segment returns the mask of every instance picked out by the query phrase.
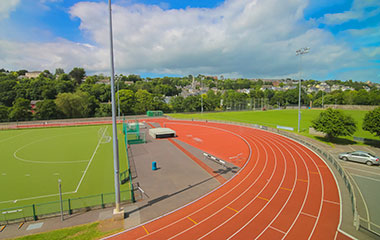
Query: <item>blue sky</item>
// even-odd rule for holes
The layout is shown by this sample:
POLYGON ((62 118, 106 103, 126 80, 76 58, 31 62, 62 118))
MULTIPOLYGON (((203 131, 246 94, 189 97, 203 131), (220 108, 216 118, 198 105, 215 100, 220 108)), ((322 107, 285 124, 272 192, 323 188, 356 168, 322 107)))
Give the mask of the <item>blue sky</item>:
MULTIPOLYGON (((159 0, 113 0, 113 11, 116 72, 126 74, 140 74, 146 76, 183 75, 196 74, 223 75, 229 77, 265 78, 311 78, 320 80, 333 79, 380 82, 380 0, 292 0, 288 1, 276 0, 193 0, 189 1, 159 0), (309 54, 303 56, 301 64, 294 51, 308 45, 311 49, 309 54)), ((63 68, 67 71, 76 66, 85 67, 88 73, 108 73, 109 65, 108 55, 107 1, 101 0, 2 0, 0 4, 0 52, 3 56, 0 60, 0 68, 37 70, 63 68)))

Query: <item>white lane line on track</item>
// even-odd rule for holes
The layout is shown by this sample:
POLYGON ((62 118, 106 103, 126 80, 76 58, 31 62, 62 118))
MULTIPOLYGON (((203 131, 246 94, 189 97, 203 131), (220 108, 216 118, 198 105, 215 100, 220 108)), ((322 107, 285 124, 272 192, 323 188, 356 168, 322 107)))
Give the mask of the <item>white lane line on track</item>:
MULTIPOLYGON (((247 144, 249 151, 249 155, 246 162, 242 168, 230 179, 226 182, 215 189, 211 191, 207 194, 183 206, 151 220, 147 222, 118 233, 104 238, 105 239, 111 238, 140 227, 140 226, 145 225, 164 217, 174 212, 184 208, 205 197, 211 194, 219 189, 228 183, 236 177, 242 171, 243 171, 248 164, 251 160, 252 156, 252 150, 251 146, 245 138, 238 134, 222 128, 204 125, 186 122, 176 121, 178 122, 170 122, 170 124, 188 125, 193 126, 201 127, 210 128, 230 133, 236 136, 241 139, 247 144)), ((237 184, 227 192, 219 197, 191 214, 197 213, 198 212, 211 205, 218 200, 229 193, 240 185, 255 169, 257 165, 258 161, 256 161, 254 166, 243 180, 237 184)), ((155 233, 167 228, 181 221, 187 217, 187 216, 184 217, 150 233, 155 233)), ((147 236, 143 236, 137 239, 140 239, 147 236)))
MULTIPOLYGON (((264 200, 268 202, 263 206, 267 206, 272 198, 271 199, 267 199, 260 197, 260 195, 266 188, 269 184, 270 181, 273 177, 277 169, 277 156, 274 154, 275 161, 274 162, 274 167, 268 181, 266 183, 262 188, 261 191, 256 194, 245 206, 240 209, 239 213, 237 213, 233 215, 222 223, 208 232, 198 239, 201 239, 209 235, 221 227, 228 222, 233 218, 240 214, 242 212, 249 206, 251 205, 253 201, 259 198, 264 200)), ((264 150, 265 153, 265 157, 266 165, 268 164, 269 157, 268 159, 269 154, 268 154, 267 150, 261 142, 259 144, 261 145, 264 150)), ((254 184, 251 184, 247 189, 236 198, 233 200, 236 201, 248 191, 254 187, 254 184)), ((213 213, 210 217, 215 215, 220 211, 216 211, 218 212, 213 213)), ((271 147, 270 148, 273 153, 274 153, 273 148, 271 147)), ((240 230, 246 226, 249 222, 240 229, 240 230)), ((270 146, 267 142, 266 144, 268 146, 270 146)), ((208 220, 206 219, 201 222, 208 220)), ((256 178, 259 179, 260 177, 256 178)), ((257 214, 258 215, 261 211, 257 214)))
MULTIPOLYGON (((228 204, 231 204, 235 202, 244 194, 248 191, 249 191, 252 186, 256 184, 256 183, 260 178, 264 172, 264 169, 266 169, 267 163, 267 161, 266 161, 264 167, 260 173, 260 175, 256 178, 254 182, 241 193, 236 197, 234 198, 235 199, 228 204)), ((225 208, 223 207, 216 211, 198 223, 201 223, 207 220, 213 216, 220 212, 225 208)), ((181 232, 180 232, 173 236, 168 239, 171 239, 193 228, 195 226, 191 226, 193 227, 188 228, 181 232)), ((240 182, 239 181, 239 185, 244 182, 253 171, 251 170, 249 174, 240 182)), ((265 148, 263 147, 266 155, 266 159, 268 158, 268 155, 265 148)), ((240 212, 245 208, 241 209, 238 211, 240 212)), ((246 137, 251 140, 253 140, 249 137, 246 137)), ((193 213, 189 214, 191 215, 195 214, 193 213)), ((258 196, 261 192, 256 195, 258 196)), ((261 146, 263 146, 262 144, 260 143, 261 146)), ((256 147, 256 149, 260 149, 258 148, 256 147)), ((228 193, 231 192, 230 190, 228 193)), ((269 182, 265 183, 268 184, 268 183, 269 182)), ((223 194, 226 195, 228 194, 223 194)), ((259 153, 258 151, 257 153, 259 153)), ((256 162, 257 164, 257 161, 256 162)), ((273 176, 273 173, 272 174, 273 176)))
POLYGON ((340 205, 340 203, 332 201, 326 200, 322 200, 325 202, 337 205, 340 205))
MULTIPOLYGON (((269 227, 274 228, 272 225, 273 223, 278 217, 282 212, 285 207, 286 207, 288 202, 293 195, 294 191, 297 181, 296 181, 298 177, 298 166, 295 159, 294 155, 282 144, 277 141, 276 142, 276 143, 284 148, 290 155, 292 159, 294 165, 295 171, 295 175, 294 177, 292 189, 289 189, 281 187, 279 188, 290 191, 290 193, 286 201, 276 215, 268 225, 256 238, 257 240, 269 227)), ((284 234, 286 234, 286 232, 282 231, 280 231, 284 234)), ((281 150, 281 154, 283 155, 283 153, 281 150)), ((284 157, 285 159, 285 156, 284 157)))
MULTIPOLYGON (((324 183, 319 167, 318 169, 318 164, 316 163, 316 159, 313 158, 309 153, 305 151, 305 149, 310 151, 310 152, 314 154, 314 158, 315 157, 321 161, 322 161, 318 155, 313 153, 310 149, 307 148, 303 145, 299 143, 292 140, 290 140, 290 144, 294 145, 297 149, 301 150, 303 153, 307 155, 308 159, 312 159, 311 160, 318 172, 321 185, 321 196, 318 214, 311 233, 310 234, 308 239, 310 239, 314 233, 315 230, 321 214, 323 204, 324 194, 324 183)), ((308 177, 310 180, 310 172, 308 167, 308 177)), ((308 189, 309 191, 310 182, 308 184, 308 189)), ((309 193, 308 196, 309 198, 309 193)))
MULTIPOLYGON (((289 139, 285 137, 283 138, 286 139, 288 141, 292 142, 294 144, 293 142, 294 141, 289 139)), ((129 229, 125 231, 122 232, 124 232, 129 231, 135 228, 130 228, 132 229, 129 229)), ((203 127, 205 126, 203 125, 198 125, 203 127)), ((153 221, 157 219, 159 218, 157 218, 153 220, 151 221, 153 221)), ((301 153, 297 152, 298 155, 301 153)), ((173 223, 171 224, 169 225, 171 225, 175 224, 173 223)), ((160 230, 162 229, 157 230, 156 232, 160 230)), ((169 213, 169 214, 173 212, 173 211, 169 213)), ((166 213, 164 216, 167 215, 166 213)), ((314 164, 315 164, 315 163, 313 160, 314 164)), ((306 169, 308 169, 307 166, 306 169)), ((196 124, 191 124, 194 125, 196 124)), ((115 236, 116 236, 116 235, 112 235, 115 236)), ((166 228, 165 226, 164 228, 166 228)), ((120 234, 116 234, 118 235, 120 234)), ((305 166, 305 163, 304 164, 305 166)), ((305 199, 304 200, 305 202, 305 199)))
POLYGON ((317 216, 312 215, 304 212, 301 212, 301 214, 306 216, 311 217, 315 219, 317 219, 317 216))
MULTIPOLYGON (((277 194, 281 187, 285 178, 287 171, 287 166, 286 162, 285 157, 277 145, 275 145, 275 149, 276 148, 281 152, 282 158, 284 162, 285 167, 282 178, 280 183, 277 187, 276 191, 271 197, 269 200, 269 202, 262 207, 258 213, 254 216, 240 228, 232 235, 228 237, 228 239, 232 238, 247 226, 265 209, 277 194)), ((275 152, 270 144, 268 144, 269 141, 267 140, 267 144, 274 154, 275 159, 277 160, 277 156, 275 152)), ((252 200, 245 206, 251 205, 253 201, 252 200)), ((263 191, 266 187, 268 185, 265 185, 262 190, 263 191)), ((262 136, 261 139, 266 138, 262 136)), ((222 223, 225 224, 226 222, 222 223)), ((270 225, 269 223, 268 226, 270 225)))
MULTIPOLYGON (((272 142, 276 142, 276 146, 278 144, 282 146, 286 146, 284 144, 286 144, 288 148, 289 146, 285 141, 282 141, 278 139, 276 139, 270 136, 267 136, 266 138, 267 140, 272 142), (283 142, 283 144, 281 144, 278 142, 283 142)), ((295 161, 293 154, 285 147, 284 147, 290 154, 292 156, 294 164, 295 164, 296 168, 296 176, 295 180, 293 184, 293 188, 291 189, 294 189, 298 179, 298 166, 295 161)), ((284 208, 289 200, 291 195, 289 195, 287 200, 281 209, 268 225, 268 226, 272 224, 277 218, 284 208)), ((290 146, 293 150, 293 151, 298 154, 301 160, 302 158, 302 163, 304 164, 306 172, 308 169, 305 163, 305 161, 301 156, 294 148, 290 146)), ((257 239, 261 236, 268 227, 264 229, 256 238, 257 239)), ((304 197, 304 203, 305 203, 307 196, 308 191, 307 191, 304 197)), ((280 150, 281 154, 283 154, 282 150, 281 152, 280 150)), ((304 207, 301 207, 300 210, 301 212, 301 209, 304 207)), ((249 220, 252 221, 253 219, 249 220)), ((232 237, 231 235, 230 239, 232 237)), ((308 182, 310 181, 305 181, 308 182)))
POLYGON ((268 226, 267 228, 270 228, 274 230, 283 234, 287 234, 285 232, 276 228, 272 226, 268 226))

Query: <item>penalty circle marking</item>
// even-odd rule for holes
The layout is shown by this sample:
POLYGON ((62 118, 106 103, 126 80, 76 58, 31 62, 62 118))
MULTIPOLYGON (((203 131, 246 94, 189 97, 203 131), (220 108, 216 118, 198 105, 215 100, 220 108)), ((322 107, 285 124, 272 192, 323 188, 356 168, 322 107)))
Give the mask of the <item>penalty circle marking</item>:
POLYGON ((59 137, 67 135, 81 134, 79 133, 72 133, 70 134, 65 134, 57 136, 54 136, 43 138, 27 144, 19 148, 14 152, 13 156, 18 160, 25 162, 33 163, 52 164, 65 164, 78 163, 82 163, 87 162, 90 160, 86 160, 68 161, 60 161, 54 162, 40 161, 25 159, 18 156, 17 155, 18 152, 23 149, 33 144, 44 141, 50 139, 59 137))

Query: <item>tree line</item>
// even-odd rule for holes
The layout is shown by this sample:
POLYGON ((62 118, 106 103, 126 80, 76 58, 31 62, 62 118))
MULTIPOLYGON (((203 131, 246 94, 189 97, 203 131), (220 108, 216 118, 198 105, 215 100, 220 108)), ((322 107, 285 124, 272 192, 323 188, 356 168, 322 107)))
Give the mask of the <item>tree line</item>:
MULTIPOLYGON (((122 115, 145 114, 147 110, 161 110, 165 112, 192 112, 201 111, 202 105, 204 111, 245 110, 255 109, 270 105, 276 108, 298 104, 298 87, 284 91, 276 91, 267 88, 263 90, 263 86, 269 86, 273 83, 260 80, 253 81, 249 79, 216 79, 201 75, 196 76, 151 78, 144 78, 134 74, 126 76, 120 75, 115 76, 116 99, 122 115), (192 93, 181 97, 181 92, 193 85, 195 79, 195 85, 192 93)), ((109 77, 101 75, 86 76, 86 71, 82 68, 73 68, 69 73, 65 73, 63 69, 56 69, 54 74, 45 69, 37 78, 25 78, 26 70, 11 72, 0 69, 0 121, 16 121, 38 119, 74 118, 111 116, 111 91, 109 83, 109 77), (31 101, 36 102, 35 106, 31 106, 31 101)), ((347 82, 325 81, 329 84, 345 84, 356 89, 351 91, 334 91, 330 93, 319 92, 307 93, 306 89, 307 85, 316 83, 315 79, 302 82, 301 97, 301 103, 308 106, 310 105, 319 107, 326 104, 380 105, 380 90, 373 88, 369 91, 364 90, 365 83, 348 81, 347 82)), ((288 79, 279 84, 283 87, 288 79)))

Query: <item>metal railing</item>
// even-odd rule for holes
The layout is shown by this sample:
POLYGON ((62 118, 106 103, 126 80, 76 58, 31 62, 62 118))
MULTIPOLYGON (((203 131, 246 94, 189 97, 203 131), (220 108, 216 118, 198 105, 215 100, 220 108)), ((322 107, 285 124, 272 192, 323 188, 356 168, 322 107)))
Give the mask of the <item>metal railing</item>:
MULTIPOLYGON (((0 209, 0 225, 16 222, 27 221, 31 221, 49 217, 58 216, 60 213, 60 201, 56 200, 58 201, 53 201, 44 203, 40 203, 22 206, 3 209, 0 209)), ((102 193, 94 195, 75 198, 69 198, 63 200, 63 209, 65 215, 70 215, 77 212, 83 211, 87 211, 91 209, 100 208, 104 208, 113 205, 115 200, 114 197, 114 193, 102 193)), ((125 190, 121 192, 121 201, 125 203, 131 202, 131 190, 125 190)))

